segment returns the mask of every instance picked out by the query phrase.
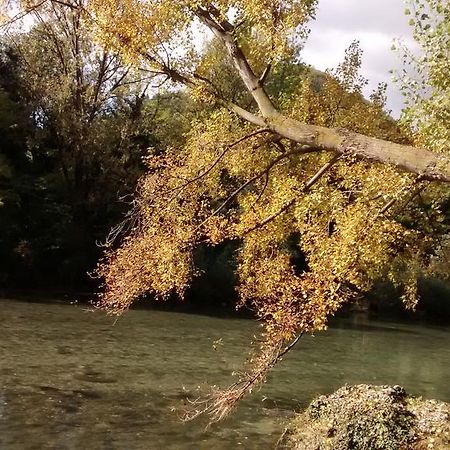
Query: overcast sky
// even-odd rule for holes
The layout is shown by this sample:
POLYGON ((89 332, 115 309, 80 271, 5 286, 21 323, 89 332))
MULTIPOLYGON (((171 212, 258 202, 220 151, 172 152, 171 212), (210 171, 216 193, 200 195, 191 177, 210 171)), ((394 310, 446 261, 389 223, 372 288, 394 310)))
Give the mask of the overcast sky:
POLYGON ((343 59, 345 50, 353 40, 358 39, 364 52, 363 58, 362 75, 369 79, 370 83, 365 93, 369 95, 380 81, 390 83, 388 91, 388 108, 392 110, 394 116, 398 116, 403 104, 402 98, 395 86, 390 81, 392 76, 388 71, 401 67, 399 55, 390 49, 395 38, 401 38, 411 49, 414 45, 412 40, 411 29, 408 25, 408 18, 404 14, 405 5, 403 0, 319 0, 317 19, 311 25, 311 33, 305 48, 302 53, 303 60, 320 70, 336 67, 343 59))

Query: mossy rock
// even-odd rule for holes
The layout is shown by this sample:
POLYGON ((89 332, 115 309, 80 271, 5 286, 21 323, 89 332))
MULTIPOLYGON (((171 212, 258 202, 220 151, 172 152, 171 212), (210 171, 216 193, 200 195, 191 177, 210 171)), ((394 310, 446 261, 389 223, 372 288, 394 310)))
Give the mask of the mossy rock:
POLYGON ((297 415, 288 427, 278 447, 284 448, 308 450, 450 450, 450 404, 410 397, 401 386, 381 386, 359 385, 343 387, 331 395, 319 397, 312 402, 305 412, 297 415))

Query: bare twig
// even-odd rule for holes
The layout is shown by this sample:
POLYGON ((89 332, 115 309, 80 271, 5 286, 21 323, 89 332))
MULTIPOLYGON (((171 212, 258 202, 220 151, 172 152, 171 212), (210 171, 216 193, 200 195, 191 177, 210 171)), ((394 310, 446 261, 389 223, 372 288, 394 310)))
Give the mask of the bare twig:
POLYGON ((255 205, 260 201, 266 190, 269 182, 270 176, 268 171, 265 175, 265 179, 264 184, 260 192, 251 207, 253 209, 254 209, 255 205))
POLYGON ((268 64, 264 70, 259 80, 260 85, 264 85, 267 78, 270 72, 271 68, 271 64, 268 64))
MULTIPOLYGON (((398 196, 400 196, 405 189, 406 188, 402 188, 402 190, 398 193, 396 197, 393 198, 382 207, 379 212, 377 217, 386 213, 394 204, 398 202, 398 196)), ((426 188, 426 184, 422 184, 415 188, 408 199, 403 206, 404 209, 417 195, 418 195, 426 188)), ((412 187, 416 186, 421 181, 421 177, 417 177, 412 184, 412 187)))
POLYGON ((292 350, 299 341, 304 334, 304 331, 302 331, 294 340, 281 351, 277 358, 277 360, 279 360, 291 350, 292 350))
POLYGON ((339 160, 341 156, 339 155, 334 155, 329 162, 325 163, 319 170, 305 185, 303 189, 303 192, 308 192, 314 184, 316 184, 325 173, 339 160))
POLYGON ((285 355, 294 348, 304 334, 303 330, 293 341, 283 348, 281 340, 271 345, 264 350, 262 364, 254 371, 244 374, 240 380, 223 390, 216 390, 209 396, 205 399, 198 399, 190 402, 194 408, 186 414, 184 418, 185 421, 190 421, 206 413, 211 417, 208 425, 220 421, 230 413, 244 396, 252 391, 258 384, 264 380, 267 374, 282 358, 285 355))

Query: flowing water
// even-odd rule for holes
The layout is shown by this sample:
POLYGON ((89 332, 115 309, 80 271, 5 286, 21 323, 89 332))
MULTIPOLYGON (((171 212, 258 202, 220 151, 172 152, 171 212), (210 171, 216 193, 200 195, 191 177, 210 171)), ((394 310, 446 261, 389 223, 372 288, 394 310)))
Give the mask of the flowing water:
POLYGON ((224 422, 206 429, 203 420, 183 423, 178 418, 187 395, 194 396, 211 384, 224 385, 232 381, 231 372, 240 368, 245 360, 249 343, 259 330, 253 321, 239 319, 227 319, 145 310, 130 311, 118 320, 83 306, 50 303, 31 303, 0 299, 0 450, 56 449, 60 450, 223 449, 269 449, 273 447, 292 411, 305 406, 315 395, 329 393, 345 383, 401 384, 412 394, 450 401, 449 371, 450 367, 449 328, 386 322, 340 320, 325 333, 304 338, 271 375, 268 383, 258 392, 244 401, 237 412, 224 422))

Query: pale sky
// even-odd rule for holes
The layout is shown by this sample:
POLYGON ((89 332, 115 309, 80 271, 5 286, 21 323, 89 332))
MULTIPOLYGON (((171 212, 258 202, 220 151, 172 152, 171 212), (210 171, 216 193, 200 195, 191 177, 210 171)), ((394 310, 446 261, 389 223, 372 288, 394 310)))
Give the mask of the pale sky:
POLYGON ((403 0, 319 0, 317 19, 311 23, 311 33, 302 54, 303 61, 320 70, 336 67, 343 59, 345 50, 355 39, 359 40, 364 51, 363 58, 362 75, 369 79, 370 83, 365 92, 366 96, 370 94, 380 81, 390 83, 388 90, 388 109, 391 109, 394 116, 398 116, 403 104, 402 97, 391 81, 392 77, 388 70, 401 68, 400 55, 390 49, 394 39, 399 38, 410 48, 414 48, 411 29, 408 25, 408 18, 404 15, 405 5, 403 0))

